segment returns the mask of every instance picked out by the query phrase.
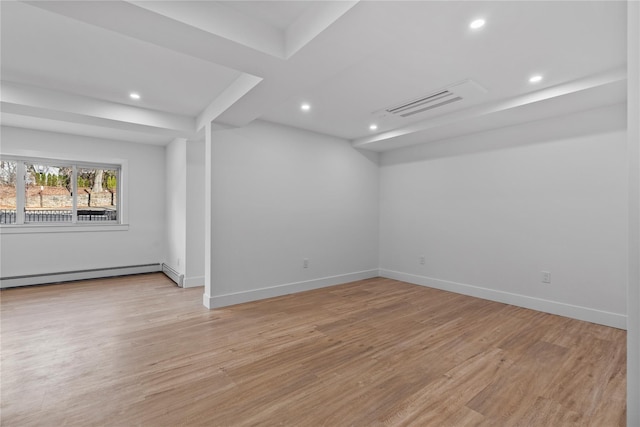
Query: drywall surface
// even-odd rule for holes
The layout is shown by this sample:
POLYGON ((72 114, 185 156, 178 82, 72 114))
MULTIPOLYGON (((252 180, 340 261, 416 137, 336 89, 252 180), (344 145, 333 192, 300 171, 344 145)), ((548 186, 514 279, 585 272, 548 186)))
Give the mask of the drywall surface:
POLYGON ((187 141, 182 138, 177 138, 166 146, 165 165, 165 178, 164 189, 166 197, 165 202, 165 209, 167 225, 166 230, 166 254, 165 263, 180 274, 185 274, 186 252, 186 227, 187 205, 187 141))
POLYGON ((205 196, 204 191, 204 161, 205 149, 203 141, 187 141, 187 179, 186 192, 187 196, 186 227, 186 260, 185 287, 200 286, 204 286, 204 264, 205 260, 204 251, 204 212, 205 208, 204 203, 205 196))
POLYGON ((357 151, 347 141, 279 125, 257 121, 244 128, 218 131, 212 133, 211 162, 212 207, 211 230, 211 283, 205 285, 205 305, 212 307, 275 295, 377 275, 378 219, 378 157, 376 153, 357 151), (206 302, 207 295, 216 301, 206 302))
POLYGON ((381 156, 380 181, 380 270, 385 276, 624 328, 626 319, 627 195, 626 108, 621 104, 557 118, 385 153, 381 156), (550 283, 542 283, 542 272, 550 272, 550 283))
POLYGON ((628 270, 628 291, 627 378, 627 426, 640 426, 640 368, 640 125, 639 121, 640 113, 640 3, 633 1, 628 2, 627 25, 628 36, 627 43, 628 59, 627 63, 628 87, 628 137, 629 197, 629 247, 628 270))
POLYGON ((127 204, 127 226, 119 231, 60 232, 52 233, 40 232, 24 234, 1 234, 1 276, 6 277, 114 267, 161 263, 164 257, 165 221, 164 170, 165 166, 164 147, 130 143, 7 127, 2 127, 2 154, 28 155, 38 157, 47 156, 55 158, 103 162, 118 160, 125 162, 128 176, 123 184, 123 203, 127 204))

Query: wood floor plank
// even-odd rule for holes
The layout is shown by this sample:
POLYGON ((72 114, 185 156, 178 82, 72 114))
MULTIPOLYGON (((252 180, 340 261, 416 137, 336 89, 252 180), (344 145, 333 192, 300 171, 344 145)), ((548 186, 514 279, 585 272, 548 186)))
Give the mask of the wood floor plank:
MULTIPOLYGON (((549 399, 538 397, 533 404, 523 415, 518 421, 515 427, 546 426, 571 426, 578 427, 586 425, 587 421, 578 413, 569 410, 557 402, 549 399)), ((596 424, 604 426, 613 426, 613 424, 596 424)))
POLYGON ((509 419, 520 419, 529 408, 537 403, 537 398, 548 390, 556 373, 561 368, 558 364, 562 362, 568 350, 566 348, 536 340, 533 345, 527 347, 526 353, 511 353, 505 349, 505 353, 514 355, 514 362, 506 371, 504 375, 498 376, 485 388, 468 402, 466 406, 481 414, 488 420, 493 420, 494 425, 504 425, 509 419))
POLYGON ((387 279, 377 278, 208 311, 201 303, 202 288, 180 289, 160 273, 135 276, 2 290, 1 297, 0 422, 2 426, 400 426, 623 426, 626 412, 626 331, 387 279))

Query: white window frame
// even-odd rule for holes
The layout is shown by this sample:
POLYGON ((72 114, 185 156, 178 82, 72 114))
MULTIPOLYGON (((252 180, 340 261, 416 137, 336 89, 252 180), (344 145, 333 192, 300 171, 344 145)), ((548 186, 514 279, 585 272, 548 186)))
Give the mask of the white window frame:
POLYGON ((34 156, 29 153, 17 154, 0 154, 2 160, 17 162, 16 196, 16 224, 0 224, 0 234, 49 233, 67 232, 110 231, 128 231, 128 194, 127 190, 128 174, 128 162, 123 159, 79 159, 72 156, 62 158, 58 156, 45 156, 41 152, 39 156, 34 156), (26 174, 25 163, 32 163, 58 165, 67 165, 72 167, 72 222, 25 222, 26 188, 25 182, 26 174), (117 220, 93 222, 89 221, 77 221, 77 168, 92 168, 115 169, 119 171, 117 182, 117 220))

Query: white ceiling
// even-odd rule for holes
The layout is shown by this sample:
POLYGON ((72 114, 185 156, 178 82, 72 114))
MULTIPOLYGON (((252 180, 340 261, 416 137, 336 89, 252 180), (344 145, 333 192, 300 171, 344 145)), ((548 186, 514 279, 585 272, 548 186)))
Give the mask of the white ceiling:
POLYGON ((310 6, 309 2, 299 1, 239 1, 224 1, 218 2, 225 6, 232 8, 255 19, 284 31, 299 18, 310 6))
POLYGON ((2 20, 1 73, 2 77, 2 124, 145 143, 165 144, 177 137, 194 138, 207 120, 223 126, 241 126, 260 119, 345 138, 360 148, 384 150, 625 101, 626 93, 626 3, 622 1, 497 1, 493 2, 423 1, 94 1, 0 2, 2 20), (467 79, 482 90, 458 102, 406 118, 383 116, 384 108, 444 89, 467 79), (468 22, 481 16, 487 23, 481 30, 469 30, 468 22), (545 78, 533 86, 527 79, 538 72, 545 78), (127 96, 132 90, 141 94, 141 100, 135 102, 127 96), (311 111, 301 112, 300 103, 309 102, 311 111), (379 125, 376 131, 369 130, 370 123, 379 125))
POLYGON ((194 116, 201 111, 230 84, 240 76, 241 72, 207 61, 167 49, 114 32, 108 31, 73 19, 24 4, 2 2, 2 79, 118 103, 123 103, 178 114, 194 116), (139 102, 135 102, 127 96, 132 90, 145 95, 139 102))

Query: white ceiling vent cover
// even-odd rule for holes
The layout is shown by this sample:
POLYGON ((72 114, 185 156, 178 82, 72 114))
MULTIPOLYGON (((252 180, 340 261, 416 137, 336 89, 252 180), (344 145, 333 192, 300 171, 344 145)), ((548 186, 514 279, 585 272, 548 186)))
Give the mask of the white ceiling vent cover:
MULTIPOLYGON (((486 89, 471 79, 468 79, 461 82, 450 85, 445 88, 427 94, 384 109, 384 110, 373 113, 385 117, 401 117, 405 118, 430 111, 439 110, 448 105, 467 100, 472 100, 483 94, 487 93, 486 89)), ((460 104, 466 104, 465 101, 460 104)), ((447 108, 446 110, 452 110, 447 108)))

